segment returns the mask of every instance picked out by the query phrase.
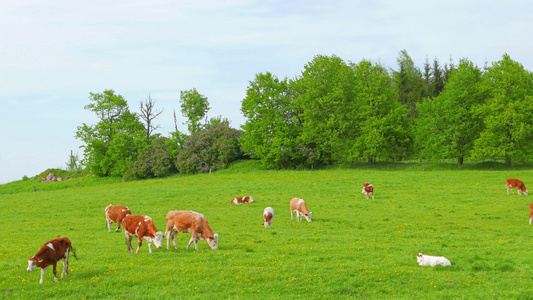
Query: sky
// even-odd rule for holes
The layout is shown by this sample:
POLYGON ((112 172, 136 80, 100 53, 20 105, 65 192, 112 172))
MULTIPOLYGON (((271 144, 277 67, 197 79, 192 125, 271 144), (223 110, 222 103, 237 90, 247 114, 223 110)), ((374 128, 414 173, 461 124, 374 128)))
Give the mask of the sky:
POLYGON ((502 1, 483 0, 459 1, 408 0, 346 1, 324 0, 211 0, 112 0, 72 1, 68 0, 0 1, 0 184, 34 176, 50 168, 65 168, 71 151, 83 157, 82 142, 74 137, 77 127, 85 123, 91 126, 99 121, 95 114, 83 108, 90 103, 90 93, 100 93, 109 88, 126 99, 131 111, 139 112, 140 103, 150 97, 163 112, 156 121, 160 128, 158 132, 167 137, 174 129, 173 111, 177 112, 179 131, 186 131, 185 119, 180 112, 180 91, 196 88, 199 93, 207 97, 211 108, 207 117, 221 116, 230 120, 232 127, 239 128, 246 120, 239 111, 249 83, 259 73, 270 72, 281 79, 298 77, 316 55, 335 55, 347 62, 357 63, 365 59, 395 70, 400 51, 405 50, 420 69, 426 60, 438 59, 441 65, 467 58, 479 67, 499 61, 505 53, 529 71, 533 70, 533 1, 510 0, 502 1))

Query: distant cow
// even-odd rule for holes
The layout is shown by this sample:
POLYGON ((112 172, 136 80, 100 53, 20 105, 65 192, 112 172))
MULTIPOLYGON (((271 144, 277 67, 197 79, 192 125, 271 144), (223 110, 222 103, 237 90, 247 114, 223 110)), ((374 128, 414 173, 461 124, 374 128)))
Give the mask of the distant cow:
POLYGON ((530 206, 530 212, 529 225, 531 225, 533 217, 533 203, 531 203, 530 206))
POLYGON ((123 226, 123 230, 125 234, 126 239, 126 243, 128 247, 128 252, 133 253, 133 249, 131 243, 132 238, 136 236, 138 237, 138 247, 135 253, 138 253, 140 248, 142 244, 143 239, 147 241, 149 250, 149 253, 152 253, 151 247, 152 241, 157 248, 162 248, 163 233, 157 230, 152 220, 149 216, 137 215, 129 215, 124 218, 122 222, 123 226))
POLYGON ((252 196, 246 196, 242 197, 235 198, 229 202, 231 203, 229 204, 237 204, 246 203, 250 203, 254 202, 252 196))
POLYGON ((312 212, 309 212, 309 211, 304 200, 299 198, 293 198, 290 203, 291 217, 291 221, 293 218, 293 212, 296 212, 296 216, 298 221, 302 221, 301 220, 302 215, 308 222, 312 222, 312 212))
POLYGON ((40 283, 42 285, 45 271, 51 264, 53 267, 54 281, 58 283, 56 268, 58 260, 61 260, 63 264, 63 271, 61 277, 62 278, 68 274, 68 264, 69 254, 72 250, 73 256, 77 259, 76 254, 69 239, 65 237, 59 237, 46 242, 36 254, 29 258, 27 271, 30 272, 38 267, 41 267, 41 274, 40 283))
POLYGON ((507 193, 509 196, 509 189, 514 195, 514 190, 513 192, 512 188, 517 188, 518 192, 518 196, 519 194, 520 196, 522 191, 525 195, 528 195, 528 192, 524 184, 521 180, 515 179, 506 179, 506 183, 507 193))
POLYGON ((362 193, 365 194, 367 200, 368 199, 370 194, 374 200, 374 188, 372 184, 370 183, 365 183, 363 186, 362 193))
POLYGON ((417 257, 417 261, 420 266, 434 266, 438 265, 447 266, 451 266, 451 262, 446 258, 441 256, 441 257, 432 256, 426 255, 421 254, 423 253, 418 253, 417 257))
POLYGON ((131 212, 128 207, 119 205, 115 206, 111 204, 105 208, 106 220, 106 224, 108 228, 109 232, 111 232, 111 224, 114 222, 118 223, 118 228, 114 231, 118 231, 120 229, 122 221, 127 215, 131 215, 131 212))
POLYGON ((272 207, 268 207, 264 209, 263 215, 264 219, 264 223, 262 225, 266 228, 270 226, 274 217, 275 213, 274 209, 272 207))
POLYGON ((169 211, 166 216, 167 224, 165 233, 167 240, 167 249, 170 249, 170 238, 173 242, 174 248, 177 249, 176 241, 178 232, 188 232, 191 234, 191 238, 186 248, 188 250, 193 241, 197 251, 198 249, 197 243, 198 239, 205 240, 211 248, 215 250, 218 249, 218 234, 214 233, 210 227, 206 218, 202 214, 192 211, 169 211))

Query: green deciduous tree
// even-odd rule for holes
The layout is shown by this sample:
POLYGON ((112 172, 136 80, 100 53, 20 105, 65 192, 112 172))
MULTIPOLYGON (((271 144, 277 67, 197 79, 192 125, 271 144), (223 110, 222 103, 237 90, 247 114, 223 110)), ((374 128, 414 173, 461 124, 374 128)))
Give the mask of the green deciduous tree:
POLYGON ((483 119, 484 127, 479 138, 475 141, 473 154, 477 158, 504 159, 506 164, 510 165, 512 159, 529 159, 533 153, 533 75, 519 63, 511 59, 509 55, 504 54, 502 60, 494 63, 487 70, 482 81, 482 91, 487 100, 485 104, 478 112, 483 119))
POLYGON ((209 103, 207 97, 201 95, 194 87, 193 89, 180 92, 181 111, 183 116, 187 118, 187 121, 183 124, 187 124, 189 132, 192 135, 199 131, 203 128, 201 121, 206 115, 210 108, 209 103))
POLYGON ((377 64, 373 64, 369 61, 364 60, 357 64, 351 64, 355 75, 354 94, 358 108, 351 117, 356 121, 351 124, 355 129, 354 133, 349 139, 345 140, 345 144, 352 145, 350 161, 355 161, 365 157, 370 165, 374 159, 400 158, 406 153, 410 140, 407 130, 406 109, 397 101, 397 97, 392 85, 392 81, 385 69, 377 64))
POLYGON ((464 157, 468 156, 473 147, 474 140, 478 138, 481 127, 481 118, 473 112, 484 102, 480 89, 482 74, 481 70, 468 60, 462 59, 459 66, 450 74, 449 80, 444 89, 436 98, 427 100, 419 106, 419 117, 417 121, 417 132, 416 136, 417 146, 420 150, 420 158, 446 159, 455 157, 460 166, 463 162, 464 157))
POLYGON ((135 158, 137 151, 145 145, 145 133, 143 125, 139 120, 136 114, 129 111, 127 101, 120 95, 115 95, 114 90, 106 90, 102 93, 90 93, 90 104, 85 106, 86 109, 95 113, 99 117, 99 122, 95 125, 88 125, 84 123, 77 128, 76 137, 80 139, 86 144, 82 146, 84 149, 84 158, 83 163, 95 174, 99 176, 122 176, 126 170, 129 163, 135 158))
POLYGON ((296 88, 298 92, 296 97, 297 105, 301 112, 298 117, 303 121, 302 144, 308 149, 312 150, 315 161, 319 164, 330 164, 337 159, 348 156, 346 142, 353 136, 354 124, 353 116, 357 113, 357 106, 353 94, 354 77, 352 69, 340 58, 334 55, 330 56, 317 55, 312 61, 305 66, 301 76, 297 79, 296 88))
POLYGON ((297 162, 298 140, 302 129, 302 125, 297 116, 298 111, 292 93, 288 79, 280 80, 275 76, 268 72, 256 75, 254 80, 250 82, 246 92, 246 97, 242 100, 241 111, 246 119, 245 123, 242 127, 244 131, 241 136, 240 143, 242 150, 253 158, 260 159, 263 166, 270 168, 285 168, 304 163, 301 161, 297 162))

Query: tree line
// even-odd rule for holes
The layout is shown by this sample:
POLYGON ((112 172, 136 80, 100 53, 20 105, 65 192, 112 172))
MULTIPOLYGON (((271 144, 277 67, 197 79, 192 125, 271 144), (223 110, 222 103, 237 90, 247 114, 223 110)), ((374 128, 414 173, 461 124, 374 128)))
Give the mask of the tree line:
POLYGON ((131 112, 126 100, 112 90, 90 94, 90 104, 84 107, 98 115, 99 122, 93 125, 81 124, 75 134, 83 142, 84 156, 82 164, 97 176, 126 176, 136 178, 161 177, 180 172, 187 173, 209 172, 225 167, 232 161, 245 155, 259 160, 265 168, 310 168, 331 165, 349 165, 365 159, 370 165, 377 160, 395 161, 413 159, 456 159, 459 165, 466 159, 503 160, 509 166, 513 160, 526 161, 531 160, 533 113, 533 74, 505 53, 500 61, 481 68, 462 58, 457 66, 451 61, 442 67, 436 57, 431 64, 427 58, 422 71, 417 68, 405 49, 399 53, 397 70, 389 70, 377 63, 365 59, 357 63, 347 62, 336 56, 317 55, 306 65, 298 77, 280 79, 269 72, 259 73, 249 83, 240 109, 246 119, 240 130, 231 128, 227 119, 220 117, 207 119, 206 115, 210 108, 208 99, 195 89, 180 92, 181 113, 187 120, 188 134, 178 131, 176 112, 174 111, 175 130, 167 137, 154 133, 160 127, 155 123, 162 111, 155 108, 155 103, 150 96, 139 106, 140 113, 131 112))

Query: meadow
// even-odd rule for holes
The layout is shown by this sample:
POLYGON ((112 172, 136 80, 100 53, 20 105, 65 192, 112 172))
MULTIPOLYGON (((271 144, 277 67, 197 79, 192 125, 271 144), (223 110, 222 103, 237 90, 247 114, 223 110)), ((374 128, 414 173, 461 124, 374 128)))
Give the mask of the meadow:
MULTIPOLYGON (((531 258, 533 229, 528 223, 530 199, 526 196, 506 195, 505 178, 520 178, 530 189, 533 183, 533 170, 526 168, 447 167, 412 164, 314 170, 262 170, 255 161, 238 161, 225 170, 205 174, 126 182, 115 179, 92 181, 45 183, 16 183, 0 186, 0 209, 3 213, 0 249, 0 299, 39 299, 50 298, 73 299, 301 299, 306 298, 343 299, 363 298, 466 299, 533 299, 533 262, 531 258), (108 204, 127 205, 133 213, 151 216, 158 230, 165 232, 165 214, 170 210, 194 210, 205 215, 212 229, 219 234, 219 250, 211 250, 205 241, 198 241, 199 251, 185 250, 190 234, 178 234, 178 249, 166 250, 167 240, 163 240, 163 249, 154 249, 150 255, 145 241, 138 254, 128 253, 123 232, 107 232, 104 210, 108 204), (70 258, 69 275, 54 282, 51 268, 47 270, 43 284, 39 284, 40 271, 26 272, 27 261, 47 240, 64 235, 71 240, 79 259, 70 258), (292 197, 304 198, 313 216, 313 222, 290 220, 289 202, 292 197), (453 263, 451 267, 420 267, 415 256, 420 252, 428 255, 445 256, 453 263), (262 211, 267 206, 274 207, 276 214, 272 226, 266 229, 262 226, 262 211), (367 200, 361 192, 363 182, 372 182, 375 188, 375 199, 367 200), (234 197, 252 195, 255 203, 236 205, 228 204, 234 197)), ((63 265, 58 262, 58 274, 63 265)))

